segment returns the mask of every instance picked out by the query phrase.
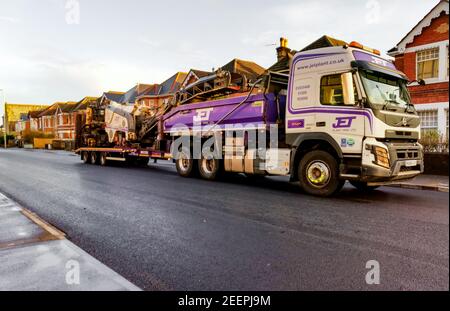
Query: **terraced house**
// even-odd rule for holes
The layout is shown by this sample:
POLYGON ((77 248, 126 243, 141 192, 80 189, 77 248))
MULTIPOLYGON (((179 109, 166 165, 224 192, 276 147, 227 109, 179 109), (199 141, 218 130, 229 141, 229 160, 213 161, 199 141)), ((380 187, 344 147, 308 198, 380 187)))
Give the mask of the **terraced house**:
POLYGON ((55 103, 50 106, 42 111, 38 116, 40 120, 39 122, 40 126, 39 131, 43 132, 43 133, 51 135, 55 135, 56 133, 56 115, 59 103, 55 103))
POLYGON ((70 140, 75 138, 75 125, 72 114, 73 110, 77 107, 77 103, 73 102, 69 102, 65 103, 58 103, 56 111, 56 121, 55 138, 62 140, 70 140))
POLYGON ((82 120, 85 115, 89 104, 97 101, 98 97, 86 97, 78 102, 74 102, 58 103, 56 111, 56 119, 55 138, 59 140, 70 141, 74 141, 76 137, 77 118, 81 117, 82 120))
POLYGON ((17 134, 17 130, 21 131, 22 129, 27 127, 26 123, 28 114, 31 111, 38 111, 44 108, 49 107, 44 105, 24 104, 19 104, 5 103, 5 115, 6 119, 5 121, 6 127, 5 127, 7 134, 17 134))
POLYGON ((422 119, 422 128, 424 132, 429 131, 438 131, 443 137, 448 139, 449 135, 449 49, 449 0, 442 0, 392 49, 387 53, 391 56, 395 57, 395 64, 401 71, 405 72, 411 81, 418 80, 424 80, 427 85, 420 85, 416 83, 411 84, 410 89, 412 100, 422 119))
POLYGON ((160 84, 156 84, 138 96, 136 98, 136 103, 140 108, 145 107, 155 112, 156 112, 167 103, 180 88, 182 84, 186 78, 188 74, 183 72, 178 72, 172 76, 168 79, 160 84))

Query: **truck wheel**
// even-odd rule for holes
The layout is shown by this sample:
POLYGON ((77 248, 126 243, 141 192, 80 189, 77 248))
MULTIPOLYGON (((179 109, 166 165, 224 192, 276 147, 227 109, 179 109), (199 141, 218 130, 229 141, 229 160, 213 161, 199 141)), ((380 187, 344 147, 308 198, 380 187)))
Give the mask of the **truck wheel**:
POLYGON ((192 158, 188 149, 183 149, 177 153, 176 168, 179 175, 183 177, 191 177, 194 173, 194 161, 192 158))
POLYGON ((317 196, 328 197, 336 193, 341 190, 345 182, 339 179, 338 164, 335 158, 327 152, 318 150, 307 153, 300 162, 298 175, 300 180, 300 185, 305 192, 317 196))
POLYGON ((370 192, 375 190, 380 187, 378 186, 368 186, 368 184, 366 182, 350 181, 350 184, 360 191, 363 192, 370 192))
POLYGON ((90 164, 91 158, 89 152, 85 151, 83 151, 82 154, 82 160, 84 164, 90 164))
POLYGON ((90 156, 90 160, 91 164, 99 164, 99 157, 97 152, 91 152, 90 156))
POLYGON ((221 168, 221 164, 220 160, 216 159, 209 159, 202 157, 202 159, 198 161, 198 166, 200 175, 203 179, 212 181, 217 179, 218 176, 221 168))
POLYGON ((100 157, 99 161, 101 166, 106 166, 107 164, 107 154, 105 152, 101 152, 103 153, 100 153, 100 157))

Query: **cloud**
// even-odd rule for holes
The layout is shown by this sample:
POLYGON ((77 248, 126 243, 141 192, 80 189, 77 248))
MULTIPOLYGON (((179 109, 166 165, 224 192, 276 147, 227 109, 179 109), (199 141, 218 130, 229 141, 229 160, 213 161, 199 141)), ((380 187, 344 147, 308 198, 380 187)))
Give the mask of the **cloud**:
POLYGON ((277 36, 278 36, 277 32, 276 32, 272 30, 267 30, 269 31, 264 31, 259 33, 255 35, 246 35, 241 39, 242 43, 246 45, 256 46, 263 47, 261 46, 266 46, 277 45, 278 40, 277 36))
POLYGON ((6 91, 9 101, 28 103, 52 103, 58 101, 76 101, 81 99, 85 96, 99 96, 105 91, 110 90, 125 91, 137 83, 150 83, 159 81, 147 81, 149 72, 162 81, 166 74, 146 66, 123 62, 113 59, 84 59, 55 50, 51 53, 41 47, 21 54, 8 51, 0 51, 0 59, 8 59, 8 62, 0 62, 0 73, 8 73, 0 76, 0 84, 6 91))
POLYGON ((8 16, 0 16, 0 21, 16 24, 20 22, 21 21, 17 18, 8 16))
POLYGON ((144 36, 139 36, 138 38, 138 42, 139 42, 152 48, 157 48, 161 47, 161 43, 158 41, 150 39, 144 36))

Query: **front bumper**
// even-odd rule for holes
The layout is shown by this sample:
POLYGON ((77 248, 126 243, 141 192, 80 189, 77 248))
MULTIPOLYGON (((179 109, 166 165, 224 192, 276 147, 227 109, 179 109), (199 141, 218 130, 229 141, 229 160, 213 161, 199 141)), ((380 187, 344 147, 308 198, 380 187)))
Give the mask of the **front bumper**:
MULTIPOLYGON (((424 160, 423 149, 421 145, 417 143, 381 143, 388 151, 390 162, 390 168, 385 168, 374 163, 374 161, 366 160, 362 167, 362 181, 369 183, 371 185, 377 185, 388 184, 394 182, 406 180, 414 178, 424 172, 424 160)), ((366 159, 369 157, 371 159, 367 154, 366 159)))

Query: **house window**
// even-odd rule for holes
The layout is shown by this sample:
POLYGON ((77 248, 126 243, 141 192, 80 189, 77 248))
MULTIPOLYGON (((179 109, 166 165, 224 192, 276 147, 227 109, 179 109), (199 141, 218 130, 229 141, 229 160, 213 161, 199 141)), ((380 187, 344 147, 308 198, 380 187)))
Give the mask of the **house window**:
POLYGON ((438 111, 436 110, 428 110, 426 111, 419 111, 419 115, 421 119, 421 125, 422 131, 423 133, 431 131, 438 130, 438 111))
POLYGON ((450 71, 449 64, 450 59, 449 52, 449 46, 445 47, 447 48, 447 60, 446 58, 447 64, 447 68, 446 75, 448 79, 450 71))
POLYGON ((445 110, 446 116, 446 138, 449 139, 449 132, 450 134, 449 129, 449 109, 447 109, 445 110))
POLYGON ((423 79, 438 78, 439 74, 439 48, 434 48, 426 50, 417 52, 417 79, 423 79))

